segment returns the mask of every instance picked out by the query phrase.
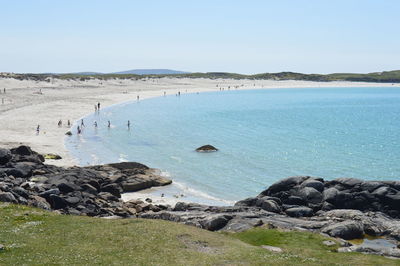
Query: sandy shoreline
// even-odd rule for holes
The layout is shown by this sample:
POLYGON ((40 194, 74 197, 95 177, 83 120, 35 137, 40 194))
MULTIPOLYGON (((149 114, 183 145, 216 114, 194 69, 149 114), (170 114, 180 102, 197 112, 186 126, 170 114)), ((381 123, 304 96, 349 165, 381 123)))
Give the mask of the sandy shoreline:
POLYGON ((232 91, 236 85, 239 89, 272 88, 340 87, 374 87, 378 86, 391 87, 400 87, 400 84, 352 82, 327 82, 290 81, 256 80, 207 79, 169 78, 133 80, 92 80, 84 81, 55 79, 49 82, 40 82, 28 80, 19 81, 15 79, 0 78, 0 89, 6 88, 6 93, 1 92, 0 97, 4 103, 0 105, 0 146, 9 148, 21 144, 29 145, 35 150, 41 153, 55 153, 60 155, 63 159, 55 161, 50 160, 45 162, 61 166, 71 166, 77 164, 64 145, 65 133, 70 129, 66 126, 68 118, 73 123, 82 117, 94 111, 94 104, 100 102, 103 108, 112 105, 137 99, 138 94, 141 100, 148 98, 162 96, 165 91, 167 95, 181 93, 181 94, 214 91, 219 91, 221 87, 227 90, 229 86, 232 91), (36 134, 36 127, 39 123, 41 129, 39 135, 36 134), (60 118, 63 122, 63 126, 59 128, 57 124, 60 118))

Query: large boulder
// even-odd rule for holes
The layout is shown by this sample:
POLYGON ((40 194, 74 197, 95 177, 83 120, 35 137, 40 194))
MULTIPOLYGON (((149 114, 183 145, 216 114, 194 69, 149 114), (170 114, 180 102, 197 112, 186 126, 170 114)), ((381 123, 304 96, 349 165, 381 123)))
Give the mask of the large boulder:
POLYGON ((223 228, 232 218, 232 217, 233 216, 216 214, 217 215, 210 215, 208 216, 204 219, 200 221, 200 223, 204 229, 210 230, 211 231, 215 231, 223 228))
POLYGON ((364 229, 362 223, 355 221, 343 221, 345 222, 336 223, 323 228, 322 232, 327 234, 333 237, 338 237, 347 240, 362 238, 364 234, 364 229))
POLYGON ((323 192, 323 200, 332 204, 335 204, 337 200, 337 196, 339 192, 339 190, 334 187, 330 187, 332 188, 325 189, 323 192))
POLYGON ((49 196, 49 201, 51 205, 52 208, 58 210, 56 209, 61 209, 67 207, 68 204, 67 204, 66 200, 58 195, 53 194, 49 196))
POLYGON ((273 200, 272 200, 268 197, 265 197, 258 199, 256 203, 256 206, 260 207, 265 210, 271 212, 278 213, 282 210, 281 209, 277 202, 273 200))
POLYGON ((11 148, 11 152, 14 154, 28 156, 33 154, 33 152, 29 146, 22 145, 16 148, 12 149, 11 148))
POLYGON ((312 187, 303 187, 302 190, 301 188, 297 194, 297 196, 301 197, 302 199, 308 203, 315 204, 321 203, 321 202, 323 198, 322 193, 312 187))

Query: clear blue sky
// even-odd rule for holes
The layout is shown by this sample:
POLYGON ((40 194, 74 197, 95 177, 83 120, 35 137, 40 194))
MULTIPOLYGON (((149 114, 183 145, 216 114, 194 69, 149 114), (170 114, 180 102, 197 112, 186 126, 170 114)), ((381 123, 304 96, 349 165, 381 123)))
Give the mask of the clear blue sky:
POLYGON ((190 71, 223 71, 244 73, 291 71, 311 73, 350 72, 367 72, 400 69, 400 0, 249 0, 177 1, 79 0, 42 0, 0 0, 0 71, 15 72, 66 72, 89 71, 109 72, 139 68, 167 68, 190 71))

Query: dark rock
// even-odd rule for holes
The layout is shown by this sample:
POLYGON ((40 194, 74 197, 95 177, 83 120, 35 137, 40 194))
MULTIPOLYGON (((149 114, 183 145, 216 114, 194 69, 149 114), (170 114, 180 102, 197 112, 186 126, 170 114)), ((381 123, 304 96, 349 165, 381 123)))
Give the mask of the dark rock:
POLYGON ((296 196, 289 196, 284 202, 285 204, 290 205, 305 205, 307 204, 305 200, 303 198, 296 196))
POLYGON ((133 192, 149 188, 153 185, 153 182, 149 180, 147 181, 139 181, 135 180, 132 182, 126 182, 122 183, 122 188, 123 192, 133 192))
POLYGON ((394 190, 392 188, 385 186, 381 186, 383 187, 380 187, 376 189, 372 192, 373 195, 378 197, 382 197, 389 193, 390 193, 394 190))
POLYGON ((0 202, 7 202, 16 203, 17 201, 17 200, 11 192, 0 192, 0 202))
POLYGON ((354 187, 356 185, 361 185, 363 182, 364 181, 359 179, 353 178, 338 178, 334 180, 331 182, 338 184, 340 184, 346 187, 354 187))
POLYGON ((325 201, 322 206, 321 209, 321 210, 326 211, 328 211, 334 209, 335 207, 334 205, 330 203, 325 201))
POLYGON ((10 151, 6 149, 0 148, 0 165, 3 165, 9 162, 12 157, 12 156, 10 151))
POLYGON ((285 211, 286 214, 292 217, 308 217, 313 215, 313 211, 311 208, 305 207, 296 207, 294 208, 290 208, 286 210, 285 211))
POLYGON ((278 203, 273 200, 267 199, 270 197, 264 197, 257 200, 256 205, 256 206, 260 207, 265 210, 270 212, 279 213, 281 210, 278 204, 278 203))
POLYGON ((323 200, 332 204, 335 204, 337 201, 337 196, 339 192, 339 190, 333 187, 326 189, 323 192, 323 200))
POLYGON ((322 192, 324 189, 324 184, 321 182, 311 178, 306 180, 301 184, 301 187, 310 187, 315 189, 320 192, 322 192))
POLYGON ((116 197, 120 198, 121 196, 121 188, 116 184, 111 184, 107 185, 101 188, 101 191, 104 192, 108 192, 115 196, 116 197))
POLYGON ((84 191, 90 194, 96 194, 98 193, 97 189, 89 184, 83 184, 81 187, 83 191, 84 191))
POLYGON ((256 203, 258 199, 259 198, 246 198, 246 199, 238 201, 233 205, 235 206, 254 206, 256 203))
POLYGON ((108 192, 101 192, 97 195, 102 199, 103 199, 107 201, 117 201, 119 200, 118 197, 108 192))
POLYGON ((322 194, 319 191, 312 187, 305 187, 301 189, 300 190, 297 194, 300 197, 305 201, 314 204, 316 204, 321 202, 323 198, 322 194))
POLYGON ((204 145, 202 146, 197 148, 196 151, 199 152, 213 152, 218 151, 218 149, 211 145, 204 145))
POLYGON ((322 232, 328 234, 333 237, 339 237, 348 240, 360 238, 362 238, 364 233, 363 225, 359 222, 353 221, 343 221, 345 222, 336 223, 327 227, 323 228, 322 232))
POLYGON ((200 223, 204 229, 210 230, 211 231, 215 231, 220 229, 224 227, 232 217, 233 216, 224 215, 220 215, 216 214, 218 215, 210 215, 205 218, 205 219, 200 221, 200 223))
POLYGON ((107 166, 110 166, 119 170, 124 170, 137 169, 146 170, 150 168, 148 166, 135 162, 123 162, 119 163, 115 163, 105 165, 107 166))
POLYGON ((60 194, 60 190, 57 188, 53 188, 55 189, 50 189, 39 194, 39 196, 45 198, 49 198, 50 195, 58 195, 60 194))
POLYGON ((53 194, 52 194, 50 195, 49 196, 49 201, 51 205, 52 208, 58 210, 56 209, 61 209, 67 207, 67 203, 65 199, 57 195, 53 194))
POLYGON ((22 155, 28 156, 33 154, 33 153, 30 147, 23 145, 16 148, 10 150, 13 154, 22 155))
POLYGON ((361 183, 360 188, 362 191, 366 191, 371 192, 382 186, 384 186, 384 184, 380 182, 370 181, 365 182, 361 183))
POLYGON ((25 198, 28 198, 29 196, 28 192, 23 188, 21 187, 14 187, 12 191, 16 194, 25 198))
POLYGON ((384 200, 389 206, 395 210, 400 211, 400 191, 399 193, 392 195, 394 194, 389 194, 385 195, 384 200))
POLYGON ((281 191, 287 191, 294 187, 294 186, 298 185, 304 181, 305 180, 309 178, 310 177, 301 176, 297 176, 295 177, 291 177, 283 179, 277 182, 272 185, 266 190, 261 193, 261 195, 266 195, 270 196, 275 193, 281 191))
POLYGON ((101 190, 101 187, 98 181, 94 180, 90 180, 89 182, 88 180, 88 184, 89 184, 95 188, 99 191, 101 190))
POLYGON ((79 186, 76 185, 72 183, 61 183, 57 185, 57 186, 60 191, 60 192, 67 193, 75 191, 78 191, 79 190, 79 186))

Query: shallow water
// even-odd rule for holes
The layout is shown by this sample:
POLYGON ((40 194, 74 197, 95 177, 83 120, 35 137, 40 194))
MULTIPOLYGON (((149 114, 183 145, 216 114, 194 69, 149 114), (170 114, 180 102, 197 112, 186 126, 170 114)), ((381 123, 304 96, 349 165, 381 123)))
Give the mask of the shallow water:
POLYGON ((66 139, 66 145, 82 165, 123 161, 137 161, 169 173, 175 184, 169 193, 183 194, 204 203, 228 203, 251 196, 255 196, 265 188, 281 178, 296 175, 310 175, 331 179, 339 177, 353 177, 371 180, 395 180, 400 176, 400 90, 395 88, 320 88, 312 89, 239 90, 194 94, 173 95, 113 106, 84 118, 86 126, 80 136, 74 135, 66 139), (196 153, 195 148, 209 143, 220 149, 214 153, 196 153), (129 131, 126 125, 127 119, 132 123, 129 131), (111 121, 112 127, 107 129, 107 120, 111 121), (97 129, 92 126, 95 120, 99 125, 97 129))

